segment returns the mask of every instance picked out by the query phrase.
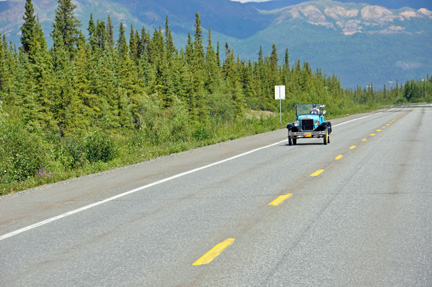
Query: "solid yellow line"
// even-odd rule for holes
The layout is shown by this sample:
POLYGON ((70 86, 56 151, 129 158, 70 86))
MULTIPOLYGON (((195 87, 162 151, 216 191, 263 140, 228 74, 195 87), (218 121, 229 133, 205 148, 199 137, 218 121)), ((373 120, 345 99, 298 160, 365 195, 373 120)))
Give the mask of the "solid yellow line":
POLYGON ((344 155, 339 155, 334 159, 337 160, 338 160, 342 158, 343 156, 344 155))
POLYGON ((355 144, 354 146, 351 146, 350 148, 351 150, 356 148, 355 144))
POLYGON ((279 196, 279 197, 274 200, 270 203, 268 204, 270 205, 277 206, 281 204, 283 202, 289 198, 294 194, 290 193, 287 193, 289 194, 279 196))
POLYGON ((192 265, 196 265, 194 266, 204 265, 209 263, 219 255, 229 246, 233 243, 235 239, 233 238, 229 238, 224 241, 218 244, 205 254, 192 265))
POLYGON ((320 175, 323 171, 324 173, 324 170, 323 169, 319 170, 309 176, 314 177, 320 175))

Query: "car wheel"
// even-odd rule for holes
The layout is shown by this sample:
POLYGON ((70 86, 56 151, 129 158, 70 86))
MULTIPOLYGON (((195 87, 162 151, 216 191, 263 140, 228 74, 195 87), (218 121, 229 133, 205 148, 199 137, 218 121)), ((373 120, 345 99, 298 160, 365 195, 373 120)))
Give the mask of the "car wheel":
POLYGON ((292 140, 294 145, 298 144, 297 143, 297 138, 293 138, 292 140))
POLYGON ((291 146, 292 146, 293 142, 293 141, 292 137, 288 137, 288 145, 291 146))
POLYGON ((326 134, 323 138, 323 144, 326 145, 327 145, 328 134, 328 130, 326 130, 326 134))
POLYGON ((329 145, 330 143, 330 133, 328 133, 328 138, 327 141, 329 145))

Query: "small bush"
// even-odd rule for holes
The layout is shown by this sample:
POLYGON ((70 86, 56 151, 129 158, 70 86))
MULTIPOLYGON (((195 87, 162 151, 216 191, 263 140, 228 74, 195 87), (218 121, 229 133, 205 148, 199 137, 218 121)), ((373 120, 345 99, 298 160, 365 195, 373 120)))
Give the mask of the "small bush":
POLYGON ((20 182, 34 176, 42 167, 47 166, 50 162, 51 152, 47 143, 44 142, 36 129, 31 131, 12 123, 4 123, 0 129, 0 181, 3 183, 10 183, 15 181, 20 182))
POLYGON ((112 160, 116 157, 117 153, 117 149, 115 144, 113 140, 107 135, 99 131, 95 132, 91 132, 85 139, 85 146, 86 158, 90 163, 94 163, 100 161, 104 162, 108 162, 112 160))
POLYGON ((86 153, 83 139, 78 139, 74 137, 70 137, 63 139, 62 144, 64 151, 62 158, 62 162, 64 166, 69 167, 74 169, 81 167, 85 164, 86 160, 86 153))

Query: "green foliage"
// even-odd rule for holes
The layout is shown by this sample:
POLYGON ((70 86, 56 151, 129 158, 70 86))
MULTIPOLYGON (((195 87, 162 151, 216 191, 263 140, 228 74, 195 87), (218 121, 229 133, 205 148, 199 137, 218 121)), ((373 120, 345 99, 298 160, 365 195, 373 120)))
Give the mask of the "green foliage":
POLYGON ((39 170, 47 166, 50 162, 51 152, 50 147, 45 144, 40 135, 40 131, 34 128, 27 130, 26 128, 22 128, 18 123, 2 122, 0 129, 0 181, 4 184, 16 181, 20 182, 28 179, 34 177, 39 170))
POLYGON ((113 140, 107 135, 99 131, 94 131, 96 132, 92 132, 85 138, 84 143, 86 158, 90 163, 93 163, 101 161, 104 162, 108 162, 114 159, 117 153, 117 148, 113 140))
POLYGON ((337 75, 328 76, 319 69, 313 72, 310 63, 298 60, 290 67, 288 48, 280 65, 276 45, 272 45, 272 53, 266 56, 260 46, 257 61, 240 59, 225 42, 225 57, 221 59, 219 42, 214 50, 210 28, 205 48, 200 16, 196 14, 194 35, 189 34, 186 47, 180 51, 175 47, 167 17, 164 32, 160 27, 151 33, 143 27, 140 34, 131 24, 128 43, 125 28, 120 24, 118 41, 114 41, 114 28, 109 15, 106 21, 90 19, 88 26, 89 38, 85 38, 78 29, 80 24, 74 15, 75 5, 69 0, 60 0, 52 33, 54 47, 48 51, 40 25, 34 16, 31 0, 27 0, 23 26, 22 45, 19 52, 2 37, 0 44, 0 104, 0 192, 8 191, 132 163, 167 154, 279 128, 279 102, 274 100, 274 85, 286 85, 287 100, 283 101, 284 121, 292 121, 295 103, 319 102, 327 104, 328 115, 333 117, 375 108, 385 104, 432 101, 432 82, 429 76, 424 80, 407 82, 404 86, 398 83, 383 91, 375 91, 372 83, 365 89, 344 90, 337 75), (271 116, 254 116, 255 111, 271 116))

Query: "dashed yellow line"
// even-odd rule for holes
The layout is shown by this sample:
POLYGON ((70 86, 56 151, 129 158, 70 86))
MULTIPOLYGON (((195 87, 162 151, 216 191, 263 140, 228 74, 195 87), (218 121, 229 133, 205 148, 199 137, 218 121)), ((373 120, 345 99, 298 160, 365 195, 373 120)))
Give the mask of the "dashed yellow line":
POLYGON ((370 135, 370 136, 374 136, 377 135, 373 133, 371 134, 370 135))
POLYGON ((366 142, 368 140, 365 138, 361 140, 363 141, 361 142, 366 142))
POLYGON ((334 159, 336 160, 340 160, 343 156, 344 155, 339 155, 334 159))
POLYGON ((324 169, 320 169, 322 170, 319 170, 310 175, 311 177, 315 177, 319 175, 323 172, 324 172, 324 169))
POLYGON ((348 149, 352 150, 356 148, 355 144, 354 146, 352 146, 348 149))
POLYGON ((209 263, 222 253, 226 248, 232 244, 236 240, 233 238, 229 238, 224 241, 218 244, 205 254, 199 259, 195 262, 192 264, 195 266, 204 265, 209 263))
POLYGON ((381 129, 377 129, 377 132, 381 132, 381 129))
POLYGON ((289 194, 282 195, 277 198, 267 205, 277 206, 279 205, 292 196, 294 195, 291 193, 287 193, 289 194))

